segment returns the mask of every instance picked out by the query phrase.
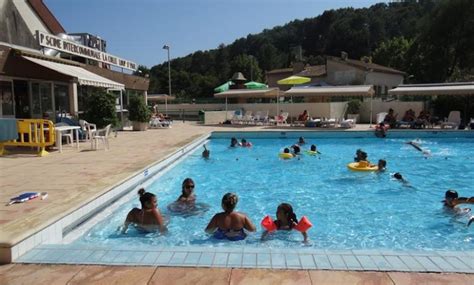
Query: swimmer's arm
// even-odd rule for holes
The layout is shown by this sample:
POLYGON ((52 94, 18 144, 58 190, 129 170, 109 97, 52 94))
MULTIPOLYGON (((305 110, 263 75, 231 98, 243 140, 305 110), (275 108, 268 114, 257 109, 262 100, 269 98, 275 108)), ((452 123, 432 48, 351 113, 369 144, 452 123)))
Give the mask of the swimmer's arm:
POLYGON ((207 226, 205 230, 206 233, 211 234, 215 232, 218 226, 217 225, 217 215, 215 215, 211 220, 207 226))
POLYGON ((455 203, 455 205, 462 204, 474 204, 474 197, 469 197, 471 198, 459 198, 455 203))
POLYGON ((251 232, 255 232, 256 231, 256 227, 255 226, 250 220, 247 216, 245 216, 244 221, 244 228, 249 231, 251 232))
POLYGON ((472 217, 470 218, 468 223, 467 226, 469 227, 471 224, 472 223, 474 222, 474 216, 470 216, 472 217))
POLYGON ((304 243, 308 242, 308 236, 306 232, 301 232, 304 238, 304 242, 303 240, 304 243))
POLYGON ((135 209, 132 209, 127 215, 127 216, 123 225, 120 229, 121 229, 121 233, 126 233, 130 224, 134 222, 135 209))
POLYGON ((261 240, 267 239, 265 238, 268 236, 269 232, 268 231, 264 231, 261 237, 261 240))

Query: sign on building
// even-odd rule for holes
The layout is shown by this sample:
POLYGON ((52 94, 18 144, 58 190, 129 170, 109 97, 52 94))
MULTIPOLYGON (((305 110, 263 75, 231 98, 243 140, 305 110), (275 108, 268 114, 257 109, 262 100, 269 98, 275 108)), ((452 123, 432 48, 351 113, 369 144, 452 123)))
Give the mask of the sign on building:
POLYGON ((135 71, 139 66, 135 63, 115 56, 77 43, 72 41, 67 40, 56 36, 44 33, 40 31, 36 31, 37 40, 40 46, 52 49, 90 59, 105 63, 135 71))

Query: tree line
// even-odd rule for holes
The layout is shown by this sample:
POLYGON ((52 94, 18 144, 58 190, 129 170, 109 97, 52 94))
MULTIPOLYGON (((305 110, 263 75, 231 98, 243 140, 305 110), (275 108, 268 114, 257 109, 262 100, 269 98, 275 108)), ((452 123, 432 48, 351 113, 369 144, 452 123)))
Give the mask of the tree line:
MULTIPOLYGON (((362 9, 346 8, 326 11, 317 17, 298 20, 238 39, 229 45, 221 44, 215 49, 204 51, 197 51, 184 57, 173 59, 171 63, 173 94, 181 98, 197 98, 212 97, 214 88, 230 79, 233 73, 238 71, 242 72, 247 79, 261 82, 265 81, 265 71, 290 67, 293 61, 302 61, 311 65, 324 64, 326 55, 339 56, 342 51, 348 52, 350 58, 357 59, 368 56, 375 63, 401 70, 407 73, 406 81, 412 83, 424 83, 474 80, 474 0, 414 0, 394 3, 381 3, 362 9)), ((150 74, 150 93, 168 93, 168 66, 165 62, 154 66, 150 69, 140 65, 141 74, 150 74)))

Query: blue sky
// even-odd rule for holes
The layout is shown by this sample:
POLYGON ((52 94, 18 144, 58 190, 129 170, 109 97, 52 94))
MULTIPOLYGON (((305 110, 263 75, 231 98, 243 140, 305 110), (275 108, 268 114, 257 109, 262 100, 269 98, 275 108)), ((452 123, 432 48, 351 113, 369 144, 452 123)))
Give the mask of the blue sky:
POLYGON ((344 7, 366 7, 382 1, 360 0, 229 0, 43 0, 63 26, 68 33, 87 32, 101 37, 107 41, 107 52, 149 67, 167 60, 166 50, 161 49, 165 43, 171 46, 171 57, 181 57, 198 50, 215 49, 220 43, 229 44, 241 37, 245 37, 249 34, 255 34, 278 25, 282 25, 295 19, 301 19, 315 17, 326 10, 344 7))

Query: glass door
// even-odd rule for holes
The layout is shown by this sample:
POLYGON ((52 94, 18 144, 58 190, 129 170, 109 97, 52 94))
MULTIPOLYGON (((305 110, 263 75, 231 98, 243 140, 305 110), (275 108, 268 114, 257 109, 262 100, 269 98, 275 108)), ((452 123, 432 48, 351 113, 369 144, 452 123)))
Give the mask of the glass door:
POLYGON ((54 99, 51 87, 52 83, 36 82, 31 83, 32 107, 32 118, 43 118, 55 121, 54 99))
POLYGON ((15 117, 15 107, 13 93, 13 88, 12 81, 0 81, 0 117, 15 117))

